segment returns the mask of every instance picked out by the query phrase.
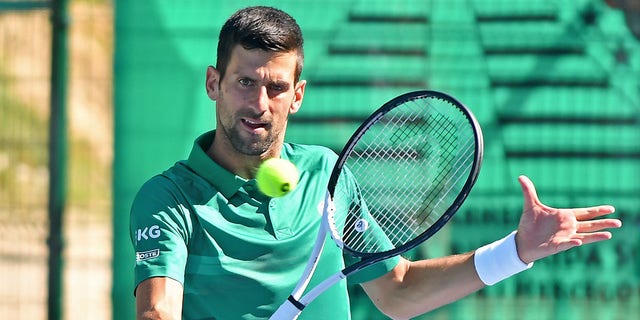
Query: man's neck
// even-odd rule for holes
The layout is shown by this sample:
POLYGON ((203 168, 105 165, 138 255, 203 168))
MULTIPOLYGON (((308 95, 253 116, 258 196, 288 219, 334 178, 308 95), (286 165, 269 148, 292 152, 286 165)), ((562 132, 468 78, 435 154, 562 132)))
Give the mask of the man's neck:
POLYGON ((276 150, 270 150, 267 152, 258 156, 252 156, 240 153, 234 148, 229 141, 220 136, 219 132, 217 131, 212 143, 206 151, 208 156, 222 167, 238 176, 248 179, 253 179, 257 168, 265 159, 273 157, 279 156, 282 146, 276 150))

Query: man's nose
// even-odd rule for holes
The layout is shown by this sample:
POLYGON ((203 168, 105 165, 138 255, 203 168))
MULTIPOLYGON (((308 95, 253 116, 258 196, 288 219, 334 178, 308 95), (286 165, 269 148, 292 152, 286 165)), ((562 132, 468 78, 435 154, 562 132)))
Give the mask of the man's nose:
POLYGON ((268 110, 269 101, 269 97, 268 90, 266 86, 259 86, 257 91, 256 93, 255 100, 253 104, 254 108, 258 111, 263 112, 268 110))

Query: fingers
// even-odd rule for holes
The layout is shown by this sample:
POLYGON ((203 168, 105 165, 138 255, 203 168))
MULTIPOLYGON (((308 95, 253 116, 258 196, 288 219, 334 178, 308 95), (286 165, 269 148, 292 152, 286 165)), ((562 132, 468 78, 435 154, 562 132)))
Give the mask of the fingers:
POLYGON ((585 243, 583 237, 576 237, 563 242, 559 244, 558 245, 556 249, 558 253, 559 252, 560 252, 568 250, 572 248, 580 246, 585 243))
MULTIPOLYGON (((523 193, 524 201, 524 208, 531 208, 534 206, 538 206, 547 209, 554 209, 547 206, 540 202, 533 182, 525 175, 518 176, 518 179, 523 193)), ((615 212, 615 208, 610 205, 601 205, 592 207, 571 209, 575 217, 579 221, 585 221, 600 217, 615 212)), ((622 225, 621 221, 617 219, 607 219, 609 220, 602 219, 606 224, 600 229, 607 228, 617 228, 622 225)))
MULTIPOLYGON (((539 199, 534 185, 532 181, 525 175, 522 175, 518 177, 519 184, 520 183, 524 198, 525 206, 538 205, 546 208, 550 208, 549 207, 541 203, 539 199)), ((610 205, 601 205, 599 206, 573 209, 578 220, 588 220, 615 212, 615 208, 610 205)))
POLYGON ((588 220, 609 214, 615 212, 615 207, 608 205, 604 205, 595 207, 574 209, 576 219, 580 220, 578 221, 588 220))
POLYGON ((600 231, 606 229, 615 228, 619 228, 622 224, 620 220, 616 219, 602 219, 600 220, 596 220, 582 221, 578 222, 577 231, 581 233, 588 232, 595 232, 600 231))
POLYGON ((537 206, 546 209, 553 209, 548 206, 543 204, 539 199, 534 184, 526 175, 522 175, 518 177, 519 184, 520 183, 523 194, 524 200, 524 208, 531 208, 537 206))
POLYGON ((539 202, 535 188, 533 182, 526 176, 522 175, 518 177, 519 184, 520 183, 524 199, 524 204, 525 208, 529 208, 533 206, 539 202))
POLYGON ((584 233, 578 233, 573 236, 572 239, 576 239, 581 241, 583 245, 584 244, 588 244, 603 241, 608 240, 612 238, 612 234, 610 232, 606 231, 600 231, 602 232, 584 233))
POLYGON ((582 233, 578 233, 574 234, 569 238, 563 240, 555 244, 555 253, 560 252, 568 250, 572 248, 587 244, 603 241, 609 240, 612 238, 612 234, 607 231, 599 231, 601 232, 582 233))

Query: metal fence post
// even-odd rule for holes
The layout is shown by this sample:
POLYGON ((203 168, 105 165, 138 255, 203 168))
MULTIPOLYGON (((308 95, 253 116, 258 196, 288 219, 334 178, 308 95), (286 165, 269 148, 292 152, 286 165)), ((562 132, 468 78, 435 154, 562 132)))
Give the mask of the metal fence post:
POLYGON ((63 218, 66 201, 67 187, 67 116, 67 80, 68 58, 67 37, 68 29, 67 0, 52 0, 51 5, 52 40, 50 104, 49 153, 49 177, 50 181, 48 210, 49 214, 49 232, 48 245, 49 249, 48 270, 48 320, 59 320, 63 318, 63 251, 64 247, 63 230, 63 218))

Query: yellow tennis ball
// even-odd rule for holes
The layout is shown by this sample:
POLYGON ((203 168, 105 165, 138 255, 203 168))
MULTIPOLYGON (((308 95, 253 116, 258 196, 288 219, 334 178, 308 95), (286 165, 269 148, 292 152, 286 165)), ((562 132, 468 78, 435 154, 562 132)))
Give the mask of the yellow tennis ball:
POLYGON ((288 160, 277 158, 271 158, 266 160, 259 166, 255 177, 258 189, 264 194, 270 197, 280 197, 287 194, 296 188, 299 178, 299 174, 298 170, 294 164, 288 160))

